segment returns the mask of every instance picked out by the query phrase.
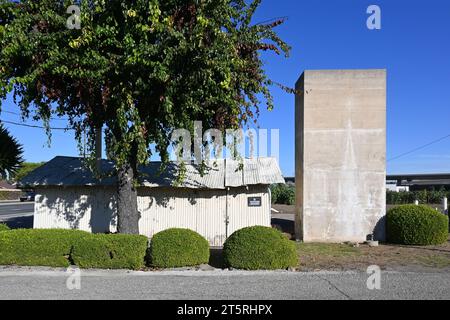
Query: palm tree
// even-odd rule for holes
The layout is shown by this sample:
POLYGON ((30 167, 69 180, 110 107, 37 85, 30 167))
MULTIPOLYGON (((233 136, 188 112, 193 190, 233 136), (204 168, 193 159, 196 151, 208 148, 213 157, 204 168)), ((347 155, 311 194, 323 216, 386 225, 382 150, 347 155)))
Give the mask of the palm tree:
POLYGON ((23 155, 23 148, 14 137, 12 137, 7 129, 2 126, 4 125, 0 123, 0 178, 9 178, 13 176, 21 166, 23 162, 22 153, 23 155))

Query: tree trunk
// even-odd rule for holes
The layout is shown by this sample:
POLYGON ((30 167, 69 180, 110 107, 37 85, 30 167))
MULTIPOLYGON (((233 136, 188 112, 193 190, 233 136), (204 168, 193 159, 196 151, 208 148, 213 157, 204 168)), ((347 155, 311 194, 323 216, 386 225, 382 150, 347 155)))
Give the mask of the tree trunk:
POLYGON ((125 234, 139 234, 139 224, 140 214, 137 209, 137 191, 134 185, 134 180, 136 172, 135 164, 126 164, 119 168, 118 169, 118 179, 117 192, 118 196, 117 207, 117 232, 125 234))

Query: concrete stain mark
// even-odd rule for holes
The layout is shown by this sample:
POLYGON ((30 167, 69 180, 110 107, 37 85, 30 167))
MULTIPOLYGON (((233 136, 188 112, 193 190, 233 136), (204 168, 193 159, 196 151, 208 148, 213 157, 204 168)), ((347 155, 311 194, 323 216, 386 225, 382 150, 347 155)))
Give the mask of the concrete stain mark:
POLYGON ((337 205, 338 211, 334 216, 334 220, 332 224, 332 236, 340 233, 346 237, 354 235, 356 230, 361 230, 362 223, 363 223, 361 214, 364 210, 360 202, 357 185, 359 180, 360 181, 356 159, 352 134, 352 123, 350 118, 347 123, 346 142, 346 146, 344 152, 344 156, 338 187, 338 201, 337 205))

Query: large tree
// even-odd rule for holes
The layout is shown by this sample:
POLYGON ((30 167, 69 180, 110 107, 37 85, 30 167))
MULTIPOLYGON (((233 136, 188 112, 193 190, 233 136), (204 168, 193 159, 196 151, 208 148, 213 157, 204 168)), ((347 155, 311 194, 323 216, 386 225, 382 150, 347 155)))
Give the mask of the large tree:
POLYGON ((236 129, 257 118, 262 97, 267 108, 272 109, 272 98, 269 91, 272 82, 264 73, 261 51, 270 51, 287 56, 289 48, 276 34, 273 29, 284 21, 278 20, 252 25, 252 18, 261 0, 248 3, 243 0, 85 0, 78 1, 34 0, 11 1, 0 0, 0 98, 5 98, 11 91, 25 118, 31 116, 47 124, 51 115, 68 117, 70 126, 75 130, 77 139, 81 141, 83 131, 87 130, 90 151, 94 149, 96 132, 105 127, 109 155, 115 159, 118 182, 118 231, 122 233, 137 233, 139 217, 135 184, 139 165, 148 161, 152 152, 149 146, 154 144, 164 164, 169 160, 168 148, 171 143, 171 134, 175 128, 185 128, 192 131, 194 120, 203 122, 203 128, 236 129), (75 2, 81 9, 81 29, 67 27, 67 8, 75 2))
POLYGON ((6 128, 4 128, 2 123, 0 123, 0 178, 4 179, 12 177, 21 167, 23 160, 22 156, 23 152, 22 146, 18 142, 9 132, 6 128))

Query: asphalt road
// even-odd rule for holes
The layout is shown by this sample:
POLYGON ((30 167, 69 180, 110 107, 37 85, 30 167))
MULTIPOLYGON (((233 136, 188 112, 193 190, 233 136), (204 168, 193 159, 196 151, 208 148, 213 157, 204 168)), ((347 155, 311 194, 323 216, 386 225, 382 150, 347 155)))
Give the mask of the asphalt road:
POLYGON ((416 273, 398 272, 381 272, 381 290, 369 290, 366 283, 369 275, 361 272, 314 272, 309 273, 287 272, 253 272, 231 271, 176 271, 154 272, 104 271, 81 271, 80 282, 80 289, 68 290, 67 285, 69 274, 62 270, 39 268, 0 268, 0 299, 86 299, 90 300, 107 299, 163 299, 167 300, 178 299, 210 299, 214 300, 241 299, 253 299, 257 300, 278 299, 450 299, 450 274, 446 272, 416 273))
POLYGON ((0 202, 0 222, 7 223, 10 227, 15 228, 32 228, 33 223, 34 203, 32 202, 22 202, 18 201, 16 202, 0 202))
POLYGON ((6 219, 24 216, 32 215, 34 211, 34 203, 32 202, 0 202, 0 219, 6 219))

